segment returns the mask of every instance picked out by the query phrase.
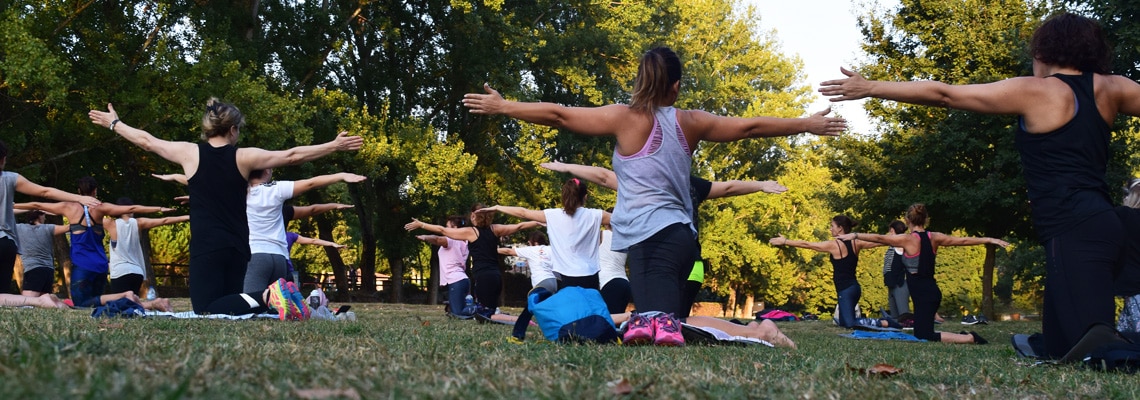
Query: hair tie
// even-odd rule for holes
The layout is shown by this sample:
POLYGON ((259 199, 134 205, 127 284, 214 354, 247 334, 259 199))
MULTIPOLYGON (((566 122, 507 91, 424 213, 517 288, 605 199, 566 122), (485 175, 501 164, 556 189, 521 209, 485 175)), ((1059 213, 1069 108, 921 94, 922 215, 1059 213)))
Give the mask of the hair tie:
POLYGON ((207 105, 206 108, 207 112, 217 113, 217 105, 215 104, 209 104, 211 105, 207 105))
POLYGON ((580 181, 576 178, 572 178, 571 181, 574 182, 575 185, 581 185, 580 181))

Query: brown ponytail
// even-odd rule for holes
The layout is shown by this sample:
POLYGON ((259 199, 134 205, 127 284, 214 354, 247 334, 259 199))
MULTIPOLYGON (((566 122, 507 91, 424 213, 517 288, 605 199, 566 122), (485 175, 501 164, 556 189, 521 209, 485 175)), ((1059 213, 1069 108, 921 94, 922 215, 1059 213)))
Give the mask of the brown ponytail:
POLYGON ((238 108, 230 104, 222 102, 216 98, 211 97, 207 102, 206 111, 202 119, 203 130, 202 140, 206 140, 213 137, 220 136, 225 136, 234 127, 240 127, 244 125, 244 116, 238 108))
POLYGON ((561 201, 564 212, 569 216, 573 216, 577 209, 584 206, 587 193, 587 187, 585 182, 575 178, 571 178, 563 184, 561 192, 561 201))
POLYGON ((642 56, 635 81, 631 102, 629 107, 637 112, 652 113, 656 108, 669 105, 672 85, 682 78, 682 67, 678 55, 666 46, 652 48, 642 56))
POLYGON ((925 227, 928 219, 928 212, 924 204, 920 203, 915 203, 909 207, 905 215, 907 222, 913 226, 925 227))

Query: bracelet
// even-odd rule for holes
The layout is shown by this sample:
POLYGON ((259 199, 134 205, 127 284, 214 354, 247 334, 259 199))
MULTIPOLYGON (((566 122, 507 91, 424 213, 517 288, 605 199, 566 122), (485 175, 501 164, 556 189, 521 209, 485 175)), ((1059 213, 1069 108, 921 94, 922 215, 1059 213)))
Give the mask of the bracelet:
POLYGON ((118 119, 114 119, 109 125, 109 129, 112 131, 114 131, 115 125, 121 121, 118 119))

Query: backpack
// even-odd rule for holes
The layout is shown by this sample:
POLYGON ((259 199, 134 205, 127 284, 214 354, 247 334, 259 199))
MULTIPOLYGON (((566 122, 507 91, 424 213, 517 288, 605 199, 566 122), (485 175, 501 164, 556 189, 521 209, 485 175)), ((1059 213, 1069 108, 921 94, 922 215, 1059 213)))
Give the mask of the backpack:
POLYGON ((522 340, 532 315, 547 340, 553 341, 582 343, 586 342, 609 343, 619 342, 618 334, 601 293, 597 290, 571 286, 561 289, 552 295, 543 287, 535 287, 527 296, 527 307, 516 322, 514 335, 516 339, 522 340))

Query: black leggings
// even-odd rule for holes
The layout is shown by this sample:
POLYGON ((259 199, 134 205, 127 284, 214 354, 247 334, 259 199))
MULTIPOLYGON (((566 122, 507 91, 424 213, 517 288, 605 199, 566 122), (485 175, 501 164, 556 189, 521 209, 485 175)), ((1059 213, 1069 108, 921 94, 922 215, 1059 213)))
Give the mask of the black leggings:
POLYGON ((4 237, 0 239, 0 293, 8 294, 11 293, 13 273, 17 251, 17 246, 14 240, 9 237, 4 237))
POLYGON ((623 278, 613 278, 602 287, 600 291, 610 313, 613 314, 620 314, 625 312, 630 301, 631 293, 630 285, 628 280, 623 278))
POLYGON ((500 271, 496 270, 481 270, 483 271, 473 272, 473 289, 474 297, 479 304, 489 309, 493 312, 499 305, 499 299, 502 289, 502 276, 500 271))
POLYGON ((596 274, 585 276, 575 277, 558 275, 557 287, 560 290, 564 288, 573 286, 597 290, 599 289, 599 276, 597 272, 596 274))
POLYGON ((126 274, 124 275, 110 280, 110 285, 107 291, 108 293, 113 294, 122 293, 128 291, 133 292, 136 296, 140 295, 140 291, 143 280, 143 276, 139 274, 126 274))
POLYGON ((934 330, 934 319, 942 299, 942 293, 933 277, 921 277, 908 273, 906 280, 914 308, 913 318, 914 324, 913 335, 917 338, 939 343, 942 335, 934 330))
POLYGON ((1113 295, 1113 267, 1120 254, 1124 232, 1122 224, 1114 212, 1107 211, 1089 218, 1072 229, 1043 243, 1046 254, 1046 276, 1042 327, 1047 356, 1057 358, 1064 356, 1081 338, 1092 324, 1101 323, 1115 325, 1115 305, 1113 295))
POLYGON ((189 270, 190 296, 194 313, 226 314, 237 315, 264 312, 268 309, 265 305, 262 292, 248 293, 243 296, 242 290, 249 257, 232 248, 218 250, 198 255, 192 255, 189 270))
POLYGON ((645 240, 630 247, 628 253, 629 278, 634 303, 638 312, 658 311, 678 316, 682 314, 682 301, 683 285, 691 272, 696 251, 696 239, 688 224, 676 223, 668 226, 645 240))

